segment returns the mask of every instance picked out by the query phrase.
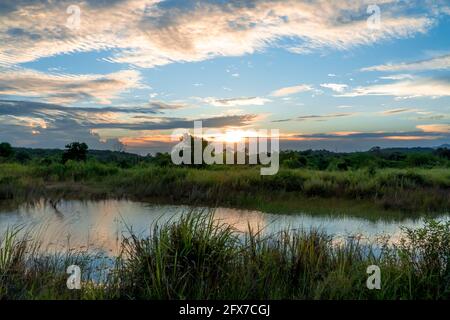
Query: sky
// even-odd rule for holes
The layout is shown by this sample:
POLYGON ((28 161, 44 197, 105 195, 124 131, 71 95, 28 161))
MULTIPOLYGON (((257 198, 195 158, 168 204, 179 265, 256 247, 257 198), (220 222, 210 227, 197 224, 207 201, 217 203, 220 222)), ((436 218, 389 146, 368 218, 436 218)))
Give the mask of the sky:
POLYGON ((199 1, 177 0, 60 0, 0 0, 0 141, 6 141, 15 146, 39 148, 61 148, 73 141, 84 141, 93 149, 124 150, 144 154, 170 150, 172 131, 182 128, 193 129, 195 120, 202 120, 204 128, 232 132, 265 129, 279 129, 283 149, 326 149, 334 151, 360 151, 374 147, 434 147, 450 142, 450 2, 445 0, 343 0, 339 1, 319 0, 209 0, 199 1))

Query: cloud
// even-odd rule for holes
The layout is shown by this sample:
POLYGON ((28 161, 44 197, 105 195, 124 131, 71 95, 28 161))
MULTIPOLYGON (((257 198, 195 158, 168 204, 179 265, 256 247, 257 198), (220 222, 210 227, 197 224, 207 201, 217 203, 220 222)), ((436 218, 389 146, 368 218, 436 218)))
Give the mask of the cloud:
POLYGON ((261 116, 249 114, 208 117, 190 119, 186 118, 166 117, 158 116, 159 109, 155 110, 153 107, 141 108, 107 107, 99 108, 77 107, 69 107, 53 104, 25 101, 0 100, 0 134, 3 141, 8 141, 15 145, 46 148, 61 147, 72 141, 84 141, 96 148, 113 149, 119 138, 132 136, 142 131, 155 130, 172 130, 180 128, 192 128, 194 120, 201 120, 204 127, 212 128, 233 127, 243 127, 251 125, 261 116), (114 139, 110 138, 112 132, 119 132, 114 139))
POLYGON ((271 96, 276 97, 282 97, 295 94, 297 93, 310 91, 313 90, 312 86, 304 84, 302 84, 300 85, 282 88, 275 91, 271 93, 271 96))
POLYGON ((436 98, 441 97, 450 96, 450 81, 447 79, 421 78, 416 78, 418 79, 403 81, 398 81, 393 83, 363 87, 359 87, 350 92, 339 95, 339 97, 377 96, 392 96, 403 99, 409 98, 428 97, 436 98))
POLYGON ((338 140, 396 140, 402 141, 423 140, 435 140, 450 137, 447 135, 442 135, 441 133, 447 134, 450 131, 427 131, 423 130, 421 131, 399 132, 337 132, 313 134, 304 134, 292 135, 288 137, 288 139, 309 140, 327 140, 331 141, 338 140))
POLYGON ((332 119, 336 118, 349 117, 355 115, 355 113, 330 113, 332 114, 318 115, 309 115, 297 117, 296 120, 301 121, 307 121, 311 120, 318 121, 323 121, 332 119))
POLYGON ((419 111, 417 109, 403 108, 398 108, 396 109, 392 109, 379 112, 384 115, 393 115, 401 113, 406 113, 415 112, 419 111))
POLYGON ((184 109, 189 107, 191 107, 183 103, 170 103, 162 101, 151 101, 150 100, 149 105, 152 109, 159 111, 174 110, 184 109))
POLYGON ((200 98, 201 101, 210 105, 218 107, 225 107, 248 106, 261 106, 271 101, 271 100, 265 98, 257 97, 245 97, 231 98, 223 99, 211 97, 206 97, 208 98, 200 98))
POLYGON ((431 59, 424 60, 406 63, 390 64, 380 65, 364 68, 360 71, 378 71, 387 72, 410 71, 416 71, 439 70, 450 69, 450 55, 442 55, 444 56, 435 57, 431 59))
POLYGON ((450 119, 450 116, 448 115, 440 114, 436 114, 434 115, 427 115, 418 117, 417 120, 439 120, 450 119))
POLYGON ((336 92, 340 93, 344 92, 348 85, 344 84, 330 83, 325 83, 320 85, 322 87, 330 89, 336 92))
POLYGON ((397 75, 393 75, 380 77, 380 79, 387 80, 401 80, 410 79, 414 79, 414 76, 413 76, 409 74, 395 74, 397 75))
POLYGON ((278 44, 285 37, 298 43, 292 47, 298 51, 309 51, 324 48, 343 50, 362 45, 371 45, 375 42, 407 37, 427 32, 437 18, 424 4, 418 6, 419 14, 398 13, 396 0, 384 0, 381 4, 383 15, 383 22, 378 30, 367 28, 367 1, 346 0, 338 2, 321 0, 311 1, 287 0, 283 1, 263 0, 247 0, 188 2, 173 0, 127 0, 78 2, 81 12, 79 28, 67 28, 67 6, 75 4, 70 0, 54 1, 4 0, 0 9, 0 41, 2 49, 0 53, 0 64, 11 65, 34 61, 46 57, 79 52, 102 51, 111 51, 106 61, 130 64, 147 68, 178 62, 200 61, 220 56, 240 56, 257 52, 278 44))
POLYGON ((417 125, 416 127, 424 132, 431 133, 445 133, 449 134, 450 132, 450 124, 429 124, 427 125, 417 125))
POLYGON ((49 102, 63 104, 68 104, 76 102, 90 100, 97 103, 104 104, 108 104, 122 92, 132 88, 137 88, 141 86, 141 77, 139 72, 134 70, 125 70, 103 75, 94 74, 82 75, 60 74, 48 74, 36 71, 25 69, 1 70, 0 81, 0 95, 7 96, 16 96, 37 98, 49 102))
POLYGON ((354 115, 357 113, 329 113, 331 114, 317 115, 309 115, 301 116, 294 118, 277 120, 271 121, 275 123, 293 121, 325 121, 337 118, 349 117, 354 115))

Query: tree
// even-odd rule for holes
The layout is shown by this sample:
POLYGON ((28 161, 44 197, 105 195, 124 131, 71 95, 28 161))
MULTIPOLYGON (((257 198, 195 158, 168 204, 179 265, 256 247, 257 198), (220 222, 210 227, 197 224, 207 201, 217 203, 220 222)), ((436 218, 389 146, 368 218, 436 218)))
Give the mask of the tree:
POLYGON ((301 155, 295 155, 297 154, 293 155, 289 158, 283 161, 283 164, 287 167, 293 169, 299 168, 303 168, 307 166, 307 162, 308 162, 307 158, 301 155))
POLYGON ((32 160, 31 159, 30 155, 26 152, 22 151, 20 151, 16 153, 15 157, 16 161, 17 161, 23 164, 30 160, 32 160))
POLYGON ((446 158, 446 159, 450 160, 450 149, 444 148, 438 148, 435 153, 438 156, 442 158, 446 158))
POLYGON ((86 161, 87 157, 88 145, 85 143, 74 142, 67 145, 66 144, 66 149, 63 154, 62 159, 63 163, 65 163, 69 160, 80 161, 86 161))
POLYGON ((0 157, 4 157, 7 158, 13 155, 14 154, 14 150, 13 149, 9 143, 3 142, 4 143, 0 143, 0 157))

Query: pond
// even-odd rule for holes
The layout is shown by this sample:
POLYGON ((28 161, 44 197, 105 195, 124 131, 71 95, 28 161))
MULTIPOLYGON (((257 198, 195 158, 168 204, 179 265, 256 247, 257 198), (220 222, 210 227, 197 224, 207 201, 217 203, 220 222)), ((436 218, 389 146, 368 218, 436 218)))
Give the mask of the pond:
MULTIPOLYGON (((197 212, 212 211, 216 219, 231 225, 238 231, 246 233, 249 225, 255 230, 261 228, 266 235, 288 228, 295 229, 305 229, 318 228, 338 238, 353 235, 361 235, 365 241, 372 241, 383 236, 389 236, 392 242, 398 240, 401 233, 401 226, 408 227, 420 227, 424 222, 423 218, 407 218, 400 220, 388 220, 380 219, 376 221, 348 216, 320 216, 301 213, 286 215, 266 213, 255 211, 221 208, 213 209, 171 205, 153 205, 145 203, 122 200, 90 201, 61 201, 56 204, 42 200, 32 205, 24 204, 13 210, 0 209, 0 238, 6 231, 8 227, 19 226, 26 230, 32 230, 33 237, 41 242, 41 248, 47 251, 52 250, 61 251, 69 249, 91 250, 112 256, 118 254, 120 241, 123 235, 127 235, 131 229, 136 234, 142 236, 148 235, 153 224, 175 220, 182 215, 191 211, 197 212)), ((445 214, 436 219, 448 219, 445 214)))

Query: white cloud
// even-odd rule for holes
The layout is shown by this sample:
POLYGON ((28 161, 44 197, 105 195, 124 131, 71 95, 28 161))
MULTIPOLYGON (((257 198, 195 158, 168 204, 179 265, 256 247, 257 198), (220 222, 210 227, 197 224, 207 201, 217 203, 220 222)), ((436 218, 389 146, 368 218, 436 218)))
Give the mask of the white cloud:
POLYGON ((344 92, 348 85, 344 84, 329 83, 325 83, 320 85, 322 87, 330 89, 336 92, 340 93, 344 92))
POLYGON ((276 97, 281 97, 291 95, 298 93, 305 92, 313 90, 312 86, 304 84, 302 84, 300 85, 282 88, 275 91, 271 93, 271 96, 276 97))
POLYGON ((1 45, 0 64, 8 65, 34 61, 40 58, 76 52, 87 52, 97 50, 114 50, 106 61, 131 64, 142 67, 151 67, 177 62, 201 61, 219 56, 239 56, 253 53, 274 45, 282 38, 289 38, 302 44, 303 49, 333 48, 341 50, 390 39, 407 37, 420 33, 425 33, 433 24, 435 18, 422 6, 423 15, 399 14, 396 10, 396 0, 383 0, 383 22, 379 30, 368 29, 366 23, 367 1, 346 0, 337 2, 325 0, 309 1, 290 0, 280 1, 265 0, 253 1, 204 2, 200 5, 187 5, 180 8, 176 2, 169 5, 157 5, 165 2, 157 0, 127 0, 108 2, 87 1, 80 4, 81 18, 79 30, 65 28, 67 18, 66 9, 73 1, 27 1, 16 0, 10 11, 0 12, 0 41, 1 45))
POLYGON ((409 74, 395 74, 397 75, 393 75, 380 77, 380 79, 387 80, 398 80, 413 79, 414 77, 413 75, 409 74))
POLYGON ((338 96, 343 97, 372 96, 392 96, 403 99, 407 98, 430 97, 435 98, 447 96, 450 96, 450 82, 446 80, 429 78, 421 78, 407 81, 400 81, 388 84, 377 85, 364 87, 359 87, 350 92, 338 96))
POLYGON ((257 97, 245 97, 231 98, 223 99, 211 97, 206 97, 208 98, 201 98, 202 101, 210 105, 218 107, 225 107, 248 106, 261 106, 271 101, 271 100, 265 98, 257 97))
POLYGON ((416 71, 437 70, 450 69, 450 55, 441 56, 426 60, 419 61, 406 63, 390 64, 380 65, 364 68, 360 70, 364 71, 381 71, 385 72, 390 71, 388 72, 407 71, 416 71))

